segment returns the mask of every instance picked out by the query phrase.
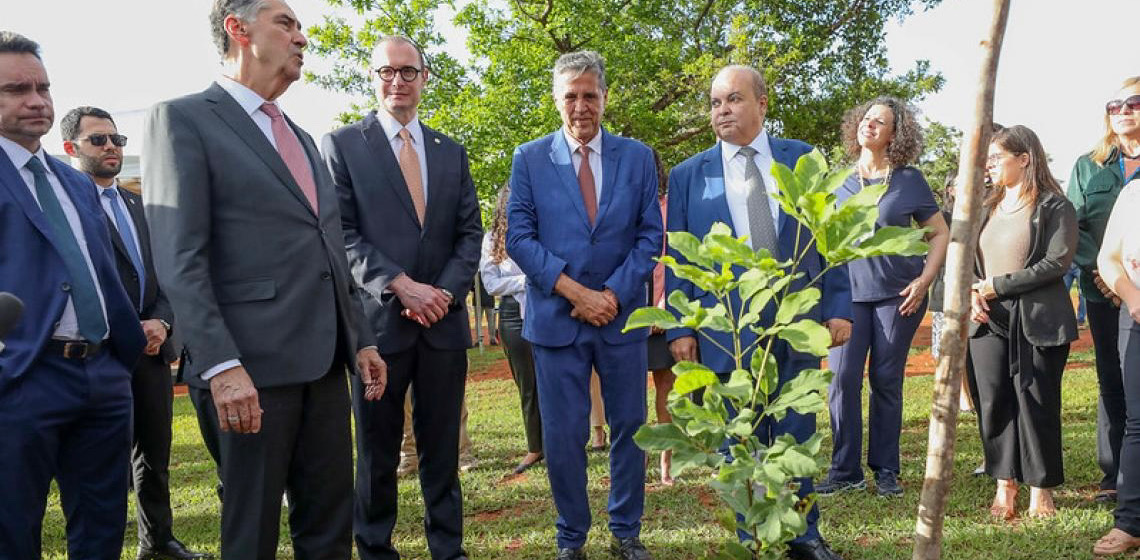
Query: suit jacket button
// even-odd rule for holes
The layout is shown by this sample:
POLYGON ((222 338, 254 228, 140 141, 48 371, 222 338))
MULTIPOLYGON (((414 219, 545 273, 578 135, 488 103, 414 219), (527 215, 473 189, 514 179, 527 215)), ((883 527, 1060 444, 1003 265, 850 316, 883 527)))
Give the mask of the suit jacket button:
POLYGON ((62 291, 67 292, 71 291, 71 286, 68 282, 64 282, 61 286, 62 291))
POLYGON ((322 272, 320 276, 322 280, 327 280, 331 279, 331 274, 328 272, 322 272))

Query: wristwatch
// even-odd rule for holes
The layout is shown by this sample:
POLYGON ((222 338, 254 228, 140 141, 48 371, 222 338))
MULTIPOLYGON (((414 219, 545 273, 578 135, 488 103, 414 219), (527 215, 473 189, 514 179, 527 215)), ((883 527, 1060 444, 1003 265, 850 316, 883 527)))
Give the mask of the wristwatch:
POLYGON ((166 332, 168 336, 172 331, 172 325, 165 320, 163 319, 158 319, 158 320, 162 326, 163 326, 166 331, 166 332))

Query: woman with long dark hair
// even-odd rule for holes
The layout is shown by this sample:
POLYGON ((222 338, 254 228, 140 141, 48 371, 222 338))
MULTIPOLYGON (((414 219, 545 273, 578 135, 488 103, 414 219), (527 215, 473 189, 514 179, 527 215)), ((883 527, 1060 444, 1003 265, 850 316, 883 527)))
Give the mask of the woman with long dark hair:
POLYGON ((510 195, 509 182, 499 190, 491 230, 484 235, 480 265, 480 274, 488 292, 492 295, 500 297, 499 310, 499 333, 512 375, 518 388, 523 416, 528 452, 514 470, 514 474, 520 474, 544 459, 540 411, 535 378, 534 360, 530 344, 522 337, 526 292, 526 276, 508 256, 505 247, 507 224, 506 206, 510 195))
POLYGON ((856 169, 837 192, 840 203, 870 185, 887 184, 887 189, 879 200, 877 226, 928 227, 929 254, 922 256, 883 256, 857 260, 847 265, 851 280, 854 324, 851 340, 829 352, 829 365, 835 373, 828 395, 833 442, 832 460, 827 480, 815 487, 817 493, 826 494, 866 488, 862 464, 862 390, 864 365, 871 356, 867 372, 870 386, 867 465, 873 470, 879 496, 898 496, 904 492, 899 484, 903 378, 909 348, 926 310, 928 289, 940 272, 950 234, 931 189, 921 172, 912 166, 922 150, 922 132, 913 110, 900 100, 882 96, 849 111, 843 122, 843 138, 849 155, 857 158, 856 169))
POLYGON ((1097 459, 1103 474, 1096 497, 1097 502, 1115 502, 1119 472, 1121 443, 1127 414, 1118 347, 1119 302, 1099 280, 1097 257, 1110 213, 1123 186, 1140 173, 1140 75, 1128 79, 1105 105, 1104 120, 1105 132, 1092 151, 1080 157, 1074 165, 1068 187, 1068 196, 1075 206, 1078 220, 1079 238, 1075 261, 1080 270, 1080 289, 1085 298, 1088 324, 1095 351, 1095 361, 1099 387, 1097 423, 1097 459))
POLYGON ((985 220, 981 230, 975 267, 978 280, 972 288, 969 351, 978 391, 978 419, 983 441, 986 473, 998 480, 990 512, 999 519, 1014 518, 1019 483, 1031 486, 1029 516, 1042 517, 1056 514, 1051 489, 1063 483, 1061 431, 1061 380, 1071 341, 1078 336, 1073 307, 1063 281, 1076 249, 1077 233, 1075 210, 1048 169, 1046 155, 1036 134, 1025 126, 1013 126, 996 132, 988 150, 987 172, 993 183, 986 200, 985 220))

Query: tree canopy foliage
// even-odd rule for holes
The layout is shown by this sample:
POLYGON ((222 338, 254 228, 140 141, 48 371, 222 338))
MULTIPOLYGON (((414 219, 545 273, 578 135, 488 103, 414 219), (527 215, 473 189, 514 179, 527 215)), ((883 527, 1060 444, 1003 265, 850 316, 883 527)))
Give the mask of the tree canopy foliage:
POLYGON ((769 84, 768 131, 779 136, 803 139, 826 150, 838 144, 840 120, 845 109, 871 97, 886 94, 914 100, 939 89, 944 79, 923 60, 901 74, 891 75, 885 52, 885 23, 933 6, 941 0, 568 0, 509 0, 489 3, 448 0, 327 0, 331 6, 352 8, 364 19, 356 25, 332 15, 308 30, 311 50, 336 62, 330 72, 306 77, 326 88, 360 94, 362 102, 341 117, 348 122, 376 105, 367 71, 367 58, 377 38, 391 32, 408 36, 425 48, 433 74, 421 106, 421 119, 467 146, 481 199, 486 200, 508 177, 511 153, 517 145, 556 130, 560 123, 551 95, 551 67, 559 54, 584 49, 599 51, 606 59, 609 95, 604 124, 611 132, 638 139, 659 150, 666 165, 670 167, 714 143, 708 120, 706 95, 713 74, 725 64, 738 63, 761 67, 769 84), (446 39, 436 18, 442 13, 455 13, 452 25, 465 30, 471 59, 464 65, 440 49, 446 39))

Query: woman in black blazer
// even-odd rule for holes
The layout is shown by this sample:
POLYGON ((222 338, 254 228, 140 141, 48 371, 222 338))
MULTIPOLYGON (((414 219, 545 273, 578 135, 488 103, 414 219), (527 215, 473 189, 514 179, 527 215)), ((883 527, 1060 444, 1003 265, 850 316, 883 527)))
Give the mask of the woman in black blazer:
POLYGON ((988 150, 987 170, 994 186, 986 202, 986 217, 981 230, 976 266, 978 279, 972 293, 970 357, 977 381, 979 398, 978 417, 983 439, 986 472, 999 481, 990 514, 1007 520, 1014 517, 1019 482, 1031 485, 1029 515, 1034 517, 1055 515, 1051 488, 1063 483, 1061 432, 1061 378, 1071 341, 1077 338, 1076 318, 1062 278, 1072 262, 1077 240, 1075 211, 1048 170, 1046 155, 1035 133, 1023 126, 1014 126, 996 132, 988 150))

